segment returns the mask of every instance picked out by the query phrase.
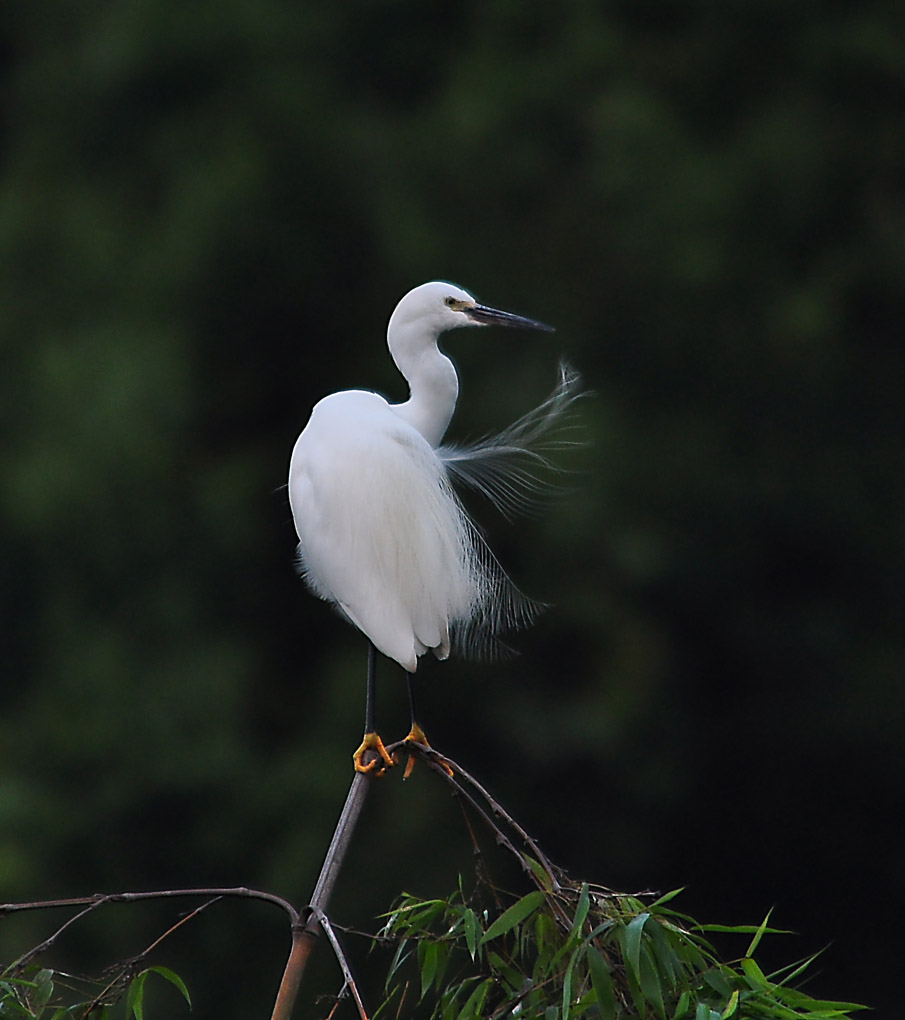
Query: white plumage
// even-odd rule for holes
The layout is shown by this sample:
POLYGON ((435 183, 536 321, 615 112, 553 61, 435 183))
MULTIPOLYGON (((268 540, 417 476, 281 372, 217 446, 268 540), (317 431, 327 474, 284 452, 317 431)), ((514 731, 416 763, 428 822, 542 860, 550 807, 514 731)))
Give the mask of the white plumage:
POLYGON ((429 651, 444 660, 452 645, 469 651, 488 644, 500 630, 523 623, 533 615, 534 605, 513 586, 463 508, 451 485, 451 477, 480 490, 507 515, 531 502, 539 487, 535 470, 551 443, 551 432, 575 396, 577 378, 565 370, 552 398, 498 435, 469 446, 440 446, 457 401, 458 379, 451 361, 437 348, 438 335, 457 326, 493 324, 548 330, 542 324, 477 304, 472 295, 448 283, 432 282, 413 289, 400 301, 389 322, 387 337, 390 354, 411 388, 408 401, 392 405, 373 391, 351 390, 332 394, 318 402, 291 455, 288 495, 299 540, 299 569, 313 593, 332 603, 384 653, 410 673, 416 672, 418 657, 429 651))

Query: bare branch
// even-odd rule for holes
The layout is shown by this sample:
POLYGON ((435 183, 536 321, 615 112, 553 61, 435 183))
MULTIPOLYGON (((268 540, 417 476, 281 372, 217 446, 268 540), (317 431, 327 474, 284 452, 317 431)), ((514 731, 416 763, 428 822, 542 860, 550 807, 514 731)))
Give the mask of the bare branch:
MULTIPOLYGON (((133 902, 148 900, 172 898, 208 897, 222 898, 231 897, 256 899, 274 904, 284 910, 289 916, 292 923, 298 923, 299 913, 293 905, 283 898, 267 892, 241 887, 216 888, 200 887, 195 888, 102 894, 97 894, 81 897, 52 899, 39 901, 0 904, 0 918, 19 911, 60 908, 72 906, 88 906, 91 910, 108 903, 133 902)), ((69 923, 82 915, 76 915, 69 923)))
POLYGON ((74 923, 103 904, 104 900, 99 898, 89 904, 62 924, 56 931, 42 942, 25 953, 14 962, 13 967, 18 970, 27 966, 33 959, 52 947, 60 936, 74 923))
POLYGON ((322 926, 321 920, 325 915, 327 906, 360 815, 369 786, 374 778, 372 773, 356 772, 354 776, 342 811, 309 904, 309 912, 305 923, 294 923, 292 945, 276 999, 271 1020, 290 1020, 306 964, 322 926))
POLYGON ((361 1020, 369 1020, 367 1013, 361 999, 346 958, 327 916, 318 908, 312 908, 316 915, 331 944, 343 974, 345 983, 340 995, 342 995, 347 987, 357 1006, 361 1020))

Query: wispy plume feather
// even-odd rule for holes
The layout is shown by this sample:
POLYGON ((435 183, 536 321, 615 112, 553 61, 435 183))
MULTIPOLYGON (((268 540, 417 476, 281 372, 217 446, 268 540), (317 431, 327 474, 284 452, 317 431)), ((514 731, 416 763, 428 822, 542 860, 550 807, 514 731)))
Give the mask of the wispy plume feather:
MULTIPOLYGON (((451 480, 482 494, 506 517, 536 513, 556 489, 556 478, 564 469, 551 459, 551 455, 580 441, 573 436, 578 427, 572 415, 574 404, 582 395, 579 376, 566 364, 560 366, 560 380, 549 398, 507 428, 467 445, 444 445, 436 451, 451 480)), ((500 635, 529 625, 545 605, 527 596, 514 584, 486 542, 478 526, 461 507, 467 526, 467 553, 475 596, 469 612, 451 621, 453 647, 457 653, 473 658, 496 659, 512 653, 500 635)))
POLYGON ((545 401, 499 433, 486 436, 473 443, 443 445, 437 451, 453 482, 481 493, 508 519, 518 515, 530 515, 536 513, 556 487, 552 477, 564 470, 551 459, 551 454, 578 443, 573 434, 577 427, 572 414, 575 402, 582 396, 579 375, 564 362, 560 366, 560 379, 555 389, 545 401))

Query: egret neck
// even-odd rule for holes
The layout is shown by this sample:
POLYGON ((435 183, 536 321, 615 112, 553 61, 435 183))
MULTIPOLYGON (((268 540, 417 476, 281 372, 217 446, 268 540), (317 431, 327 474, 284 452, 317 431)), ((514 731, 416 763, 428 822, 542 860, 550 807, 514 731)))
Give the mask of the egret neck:
POLYGON ((438 322, 436 329, 422 319, 415 321, 400 321, 393 317, 390 322, 387 334, 388 347, 395 364, 409 385, 410 396, 406 402, 390 405, 397 415, 420 432, 432 447, 439 446, 453 415, 458 395, 458 377, 452 361, 438 349, 437 340, 442 327, 438 322))

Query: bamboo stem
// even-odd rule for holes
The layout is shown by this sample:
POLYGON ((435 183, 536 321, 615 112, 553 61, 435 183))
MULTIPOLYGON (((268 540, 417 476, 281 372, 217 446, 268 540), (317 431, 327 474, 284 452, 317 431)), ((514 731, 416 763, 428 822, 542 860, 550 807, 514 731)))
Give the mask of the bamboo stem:
POLYGON ((277 995, 271 1020, 290 1020, 306 964, 321 930, 320 918, 324 915, 361 812, 372 777, 371 773, 356 772, 351 785, 310 901, 307 919, 294 925, 291 949, 277 995))

